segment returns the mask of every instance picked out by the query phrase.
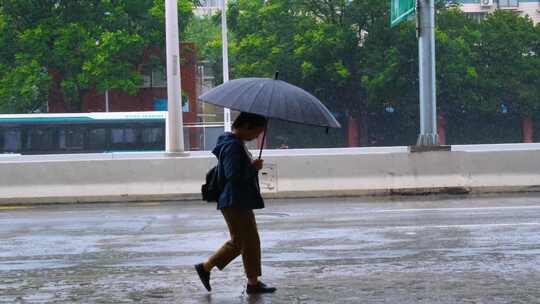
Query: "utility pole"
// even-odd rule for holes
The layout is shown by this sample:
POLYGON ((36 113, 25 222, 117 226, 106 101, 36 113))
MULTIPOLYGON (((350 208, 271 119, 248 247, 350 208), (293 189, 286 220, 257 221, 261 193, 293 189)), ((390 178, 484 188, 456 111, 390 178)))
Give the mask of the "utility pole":
POLYGON ((438 141, 436 117, 436 95, 435 52, 435 7, 434 0, 417 0, 417 21, 419 44, 419 60, 420 114, 420 134, 417 143, 418 146, 433 146, 438 145, 438 141))
POLYGON ((177 0, 165 0, 166 34, 166 53, 167 75, 167 82, 168 110, 166 122, 166 153, 173 156, 185 155, 184 150, 183 121, 181 103, 180 57, 178 23, 178 13, 177 0))
POLYGON ((107 112, 111 111, 108 109, 110 109, 109 102, 109 92, 108 88, 105 92, 105 103, 106 101, 105 108, 106 112, 107 112))

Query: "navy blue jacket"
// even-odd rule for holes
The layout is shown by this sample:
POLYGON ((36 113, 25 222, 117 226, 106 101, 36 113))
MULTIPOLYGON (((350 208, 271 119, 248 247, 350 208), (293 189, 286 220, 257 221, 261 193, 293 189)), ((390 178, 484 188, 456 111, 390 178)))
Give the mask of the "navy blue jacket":
POLYGON ((260 193, 258 173, 246 151, 243 141, 232 133, 227 132, 220 136, 215 147, 212 152, 220 161, 220 176, 225 179, 225 183, 224 189, 218 201, 217 208, 222 209, 232 207, 244 209, 260 209, 264 208, 264 202, 260 193))

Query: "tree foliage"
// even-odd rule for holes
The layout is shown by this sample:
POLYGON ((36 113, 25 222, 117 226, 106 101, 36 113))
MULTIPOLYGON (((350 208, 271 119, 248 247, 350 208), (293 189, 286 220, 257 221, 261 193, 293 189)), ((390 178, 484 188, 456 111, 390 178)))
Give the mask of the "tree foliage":
MULTIPOLYGON (((389 1, 371 0, 231 0, 228 10, 231 78, 254 76, 273 77, 278 70, 282 79, 305 88, 320 98, 333 112, 360 119, 362 144, 368 144, 371 113, 383 113, 382 119, 391 119, 384 112, 389 108, 399 116, 402 129, 416 127, 418 112, 418 48, 414 21, 407 21, 394 28, 389 27, 389 1)), ((0 0, 0 112, 29 112, 43 107, 53 87, 58 87, 64 97, 76 111, 84 91, 94 88, 102 92, 109 89, 118 89, 135 94, 141 81, 142 60, 148 47, 164 45, 164 0, 0 0)), ((481 22, 471 19, 448 1, 437 1, 436 33, 437 59, 437 95, 439 112, 449 116, 472 112, 490 116, 508 110, 516 115, 530 116, 540 113, 540 26, 511 11, 496 11, 481 22)), ((221 34, 219 14, 209 18, 190 18, 195 0, 181 0, 179 5, 182 39, 195 42, 199 50, 199 58, 210 62, 218 77, 221 72, 221 34)), ((146 65, 161 65, 161 57, 151 57, 146 65)), ((377 122, 377 126, 391 123, 377 122)))
MULTIPOLYGON (((389 26, 388 1, 368 0, 339 1, 321 0, 237 0, 230 3, 229 18, 234 38, 231 44, 234 77, 257 76, 272 77, 275 71, 280 71, 283 78, 314 93, 334 111, 361 118, 362 124, 361 131, 367 132, 367 114, 389 108, 408 118, 402 121, 416 121, 418 113, 418 48, 414 21, 404 22, 394 29, 389 26)), ((497 11, 481 22, 471 19, 455 5, 449 5, 447 1, 438 1, 436 37, 437 55, 437 95, 439 112, 446 115, 459 115, 472 112, 497 114, 503 104, 514 112, 527 115, 538 112, 540 106, 539 93, 539 25, 535 27, 531 20, 510 11, 497 11)), ((368 135, 363 133, 364 145, 368 135)))
MULTIPOLYGON (((53 86, 59 87, 64 98, 71 106, 71 110, 78 110, 84 91, 94 88, 101 92, 110 89, 118 89, 134 94, 141 83, 140 67, 146 47, 164 47, 164 1, 160 0, 0 0, 0 112, 30 112, 44 107, 47 101, 49 92, 53 86)), ((179 1, 180 26, 182 30, 189 20, 194 5, 189 0, 179 1)))
POLYGON ((491 111, 496 111, 504 104, 511 112, 525 115, 530 115, 540 110, 538 62, 540 54, 537 50, 540 39, 538 35, 538 29, 528 17, 521 17, 516 12, 500 10, 491 15, 479 26, 480 38, 476 46, 476 56, 478 72, 481 77, 479 87, 482 99, 482 105, 491 111))

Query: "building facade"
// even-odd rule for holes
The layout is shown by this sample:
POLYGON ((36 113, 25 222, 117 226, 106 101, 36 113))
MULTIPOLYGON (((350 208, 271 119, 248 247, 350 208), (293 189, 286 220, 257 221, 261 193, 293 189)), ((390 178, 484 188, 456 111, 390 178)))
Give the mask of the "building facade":
POLYGON ((220 11, 223 4, 223 0, 201 0, 198 5, 195 9, 194 14, 197 16, 211 16, 220 11))
POLYGON ((460 0, 462 10, 472 16, 476 19, 481 20, 485 18, 490 13, 498 9, 510 10, 515 11, 528 16, 536 23, 540 23, 540 0, 460 0))

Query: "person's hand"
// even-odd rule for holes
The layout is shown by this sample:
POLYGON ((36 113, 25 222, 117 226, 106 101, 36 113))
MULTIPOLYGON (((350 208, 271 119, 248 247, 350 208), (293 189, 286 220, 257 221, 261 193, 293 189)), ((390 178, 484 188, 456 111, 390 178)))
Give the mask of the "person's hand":
POLYGON ((253 164, 253 165, 256 169, 257 170, 261 170, 263 167, 264 160, 260 159, 255 159, 257 160, 254 160, 252 164, 253 164))

